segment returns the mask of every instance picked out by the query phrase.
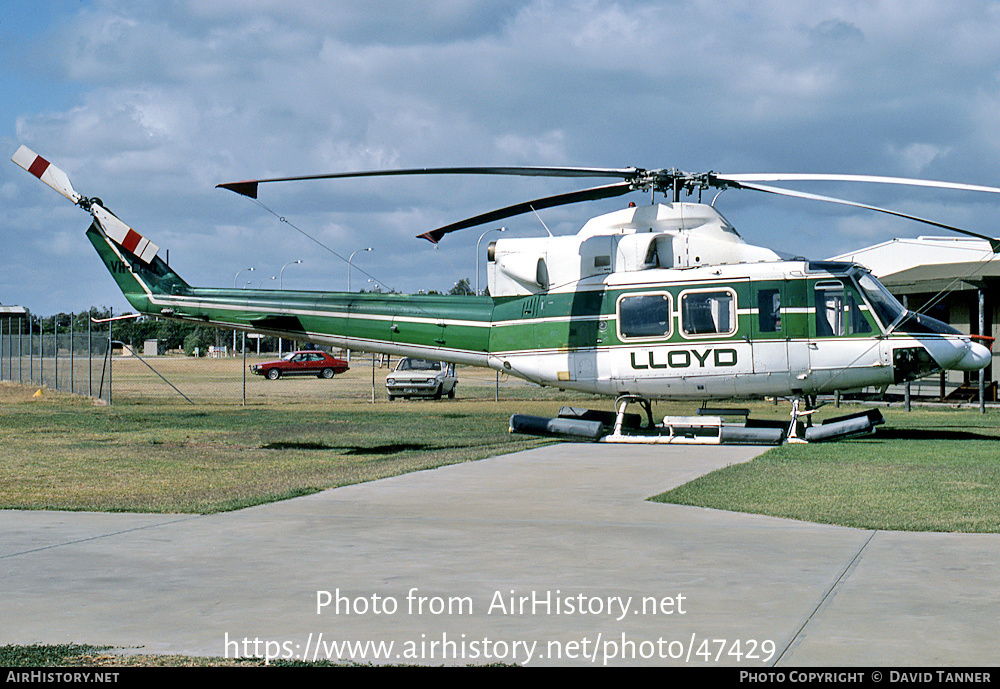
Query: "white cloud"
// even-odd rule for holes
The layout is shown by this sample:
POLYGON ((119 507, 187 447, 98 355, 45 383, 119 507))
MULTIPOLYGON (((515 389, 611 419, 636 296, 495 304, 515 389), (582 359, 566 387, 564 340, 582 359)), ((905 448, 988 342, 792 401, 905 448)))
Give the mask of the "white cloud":
POLYGON ((900 148, 894 145, 888 145, 889 154, 898 160, 900 166, 907 174, 917 176, 922 174, 926 168, 938 159, 948 155, 952 151, 951 147, 945 147, 933 144, 914 142, 900 148))
MULTIPOLYGON (((310 243, 246 200, 212 187, 242 178, 396 167, 511 164, 673 167, 696 170, 838 172, 923 176, 989 184, 999 180, 997 123, 1000 7, 988 2, 849 0, 822 3, 679 0, 615 3, 546 0, 444 1, 427 4, 415 20, 412 3, 390 0, 358 4, 276 0, 155 3, 95 0, 49 20, 46 57, 18 76, 42 92, 57 84, 61 98, 12 99, 9 130, 1 137, 11 150, 25 142, 69 171, 80 192, 104 197, 125 219, 173 250, 174 262, 191 282, 226 285, 225 276, 253 262, 278 264, 296 258, 310 243)), ((270 186, 260 200, 296 224, 347 251, 382 240, 370 271, 399 289, 445 289, 445 262, 414 236, 432 227, 496 207, 573 188, 563 180, 414 178, 270 186), (441 267, 441 272, 412 268, 414 255, 441 267)), ((885 238, 902 227, 797 202, 730 192, 720 199, 724 212, 749 238, 794 253, 829 255, 846 240, 885 238)), ((6 237, 20 237, 12 228, 31 221, 41 233, 71 217, 84 228, 87 220, 15 167, 0 172, 0 196, 22 205, 0 211, 6 237)), ((914 208, 922 196, 913 190, 814 189, 807 190, 914 208)), ((546 210, 545 224, 569 232, 612 203, 546 210)), ((452 235, 440 249, 457 267, 472 263, 476 232, 452 235)), ((299 268, 304 282, 342 274, 337 258, 313 246, 322 256, 299 268)), ((540 233, 535 217, 510 220, 511 232, 540 233)), ((80 282, 99 265, 79 260, 80 282)), ((22 301, 41 298, 37 292, 20 291, 22 301)), ((12 238, 6 255, 22 257, 12 238)), ((66 309, 68 305, 36 305, 35 310, 66 309)), ((78 252, 90 251, 81 235, 78 252)))

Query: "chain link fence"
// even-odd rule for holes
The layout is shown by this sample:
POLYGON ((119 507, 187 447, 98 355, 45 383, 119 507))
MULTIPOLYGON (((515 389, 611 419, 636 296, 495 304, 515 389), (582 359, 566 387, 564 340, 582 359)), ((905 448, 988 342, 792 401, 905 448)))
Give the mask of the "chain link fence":
POLYGON ((101 376, 108 349, 109 333, 107 327, 92 327, 81 331, 72 325, 62 331, 55 325, 46 330, 41 320, 29 318, 0 318, 0 380, 4 380, 95 397, 103 397, 101 376))
MULTIPOLYGON (((51 318, 46 326, 37 318, 0 318, 0 380, 87 396, 110 403, 134 404, 175 401, 182 403, 233 405, 323 402, 333 400, 389 403, 384 380, 400 358, 364 352, 329 351, 332 355, 349 361, 349 370, 328 380, 311 376, 282 377, 274 381, 251 373, 251 365, 272 361, 296 348, 296 343, 221 330, 215 341, 226 344, 201 348, 187 355, 180 349, 166 351, 158 341, 126 341, 115 331, 115 323, 94 323, 88 318, 68 318, 70 325, 57 326, 51 318)), ((481 400, 552 399, 566 394, 481 368, 458 366, 457 398, 481 400)))

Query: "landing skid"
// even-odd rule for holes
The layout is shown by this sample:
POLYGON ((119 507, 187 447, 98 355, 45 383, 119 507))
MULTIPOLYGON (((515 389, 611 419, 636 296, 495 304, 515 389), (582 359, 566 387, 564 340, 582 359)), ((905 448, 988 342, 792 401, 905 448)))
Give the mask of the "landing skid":
POLYGON ((515 414, 510 419, 510 431, 532 435, 621 444, 778 445, 785 442, 794 443, 823 442, 872 433, 875 426, 885 422, 877 409, 830 419, 819 425, 806 424, 802 420, 816 411, 807 399, 803 409, 798 398, 792 399, 791 423, 750 420, 747 409, 702 409, 697 416, 665 416, 661 423, 654 423, 650 401, 643 398, 629 395, 617 398, 614 412, 563 407, 556 418, 539 417, 515 414), (630 404, 640 404, 648 425, 642 426, 642 415, 625 411, 630 404))

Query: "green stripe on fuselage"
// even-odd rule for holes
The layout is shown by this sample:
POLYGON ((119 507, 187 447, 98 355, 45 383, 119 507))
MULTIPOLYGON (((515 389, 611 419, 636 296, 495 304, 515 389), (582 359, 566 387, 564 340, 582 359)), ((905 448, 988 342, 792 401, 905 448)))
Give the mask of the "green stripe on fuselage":
MULTIPOLYGON (((497 299, 491 345, 493 353, 525 352, 530 350, 555 351, 660 344, 696 344, 703 341, 775 340, 816 338, 814 288, 817 282, 841 280, 860 303, 860 296, 850 280, 841 274, 815 274, 758 281, 745 276, 719 280, 692 280, 678 282, 675 274, 663 276, 663 284, 650 283, 640 286, 618 287, 585 291, 554 293, 497 299), (724 290, 733 290, 736 294, 737 328, 733 333, 705 335, 685 335, 681 329, 681 300, 685 292, 724 290), (621 339, 617 325, 617 301, 623 294, 670 294, 671 304, 671 329, 666 337, 634 340, 621 339), (759 325, 758 290, 780 289, 781 322, 770 331, 762 331, 759 325)), ((863 314, 871 331, 852 336, 870 337, 880 329, 865 307, 863 314)))

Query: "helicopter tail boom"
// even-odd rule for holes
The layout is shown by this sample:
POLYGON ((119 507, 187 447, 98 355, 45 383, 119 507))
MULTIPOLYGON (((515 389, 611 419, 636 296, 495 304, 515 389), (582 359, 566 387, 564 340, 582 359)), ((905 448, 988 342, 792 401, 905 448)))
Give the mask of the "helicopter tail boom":
POLYGON ((183 280, 158 256, 147 265, 135 254, 111 239, 95 220, 87 231, 87 236, 131 306, 141 314, 201 324, 214 328, 240 330, 342 348, 432 359, 479 366, 488 366, 488 344, 493 303, 489 297, 460 297, 444 295, 407 296, 376 293, 342 293, 289 290, 193 287, 183 280))

